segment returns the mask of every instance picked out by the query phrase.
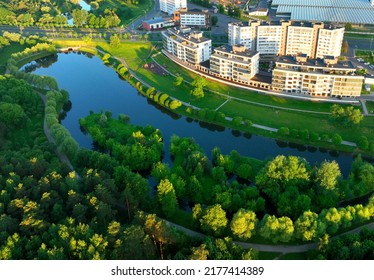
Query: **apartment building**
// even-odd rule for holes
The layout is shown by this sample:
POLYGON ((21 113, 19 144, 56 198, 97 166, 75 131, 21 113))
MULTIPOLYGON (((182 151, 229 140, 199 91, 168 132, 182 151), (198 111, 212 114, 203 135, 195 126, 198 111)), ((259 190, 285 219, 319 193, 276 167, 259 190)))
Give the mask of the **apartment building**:
POLYGON ((243 45, 247 48, 251 50, 253 50, 257 47, 255 46, 256 42, 257 26, 260 25, 260 21, 251 21, 247 22, 241 22, 229 23, 228 26, 228 44, 231 45, 243 45))
POLYGON ((210 27, 211 23, 211 16, 209 10, 205 9, 206 10, 194 9, 189 10, 185 9, 181 9, 179 10, 174 12, 174 20, 177 22, 182 26, 203 27, 210 27))
POLYGON ((257 31, 255 39, 256 40, 255 49, 263 56, 269 56, 267 55, 273 56, 284 52, 282 48, 283 48, 284 44, 283 45, 284 37, 283 26, 279 24, 280 25, 272 24, 262 24, 257 27, 257 31))
POLYGON ((210 71, 216 75, 216 76, 231 80, 240 83, 248 84, 251 79, 258 73, 259 67, 259 53, 255 51, 248 50, 244 45, 225 45, 214 49, 214 53, 210 57, 210 71))
POLYGON ((270 22, 249 21, 248 23, 228 23, 228 32, 229 44, 243 44, 248 48, 259 52, 261 56, 290 55, 295 55, 301 53, 307 54, 311 58, 322 58, 325 56, 339 56, 341 49, 344 33, 344 27, 335 27, 322 23, 307 23, 290 21, 270 22))
POLYGON ((183 61, 194 65, 198 65, 202 62, 209 60, 210 56, 212 52, 212 44, 210 39, 203 37, 202 32, 191 31, 191 28, 171 28, 166 31, 162 32, 163 47, 167 52, 183 61))
POLYGON ((159 0, 160 8, 160 10, 170 15, 173 15, 174 12, 179 9, 186 8, 187 8, 187 0, 159 0))
POLYGON ((301 54, 296 56, 281 56, 277 58, 275 70, 273 70, 272 85, 273 90, 286 93, 301 94, 309 95, 319 97, 355 97, 360 96, 364 77, 355 75, 356 69, 350 61, 339 61, 334 57, 329 57, 314 59, 308 59, 306 54, 301 54))

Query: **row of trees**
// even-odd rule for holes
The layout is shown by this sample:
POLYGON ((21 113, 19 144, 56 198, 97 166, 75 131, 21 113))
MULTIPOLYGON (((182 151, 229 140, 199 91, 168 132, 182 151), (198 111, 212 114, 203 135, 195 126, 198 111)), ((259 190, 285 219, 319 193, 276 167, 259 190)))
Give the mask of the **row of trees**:
MULTIPOLYGON (((309 210, 303 213, 294 221, 290 218, 286 216, 279 217, 267 214, 259 221, 255 212, 244 209, 239 209, 233 216, 230 223, 227 213, 220 204, 216 204, 203 209, 201 205, 197 204, 193 207, 192 212, 193 217, 203 231, 212 236, 221 236, 229 234, 230 230, 234 238, 246 241, 255 235, 260 236, 265 239, 275 243, 282 242, 288 242, 296 240, 305 241, 318 241, 325 235, 330 236, 335 234, 340 230, 348 229, 353 226, 368 221, 374 217, 374 196, 372 196, 366 206, 360 204, 353 206, 349 206, 342 208, 335 208, 325 209, 319 214, 309 210)), ((170 205, 163 205, 170 211, 170 205)))

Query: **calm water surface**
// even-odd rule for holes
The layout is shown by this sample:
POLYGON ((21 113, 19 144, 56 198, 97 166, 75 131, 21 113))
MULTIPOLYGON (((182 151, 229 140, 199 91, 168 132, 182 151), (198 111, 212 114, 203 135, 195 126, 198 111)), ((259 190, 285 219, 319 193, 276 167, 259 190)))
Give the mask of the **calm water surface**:
POLYGON ((105 66, 98 57, 89 57, 83 54, 70 53, 57 55, 57 61, 46 67, 37 68, 34 73, 41 75, 48 75, 56 78, 60 88, 65 89, 69 92, 72 105, 71 109, 62 123, 82 147, 92 148, 92 141, 90 137, 82 133, 77 120, 88 115, 91 110, 96 112, 100 110, 113 112, 113 117, 117 117, 120 112, 130 116, 132 124, 143 126, 149 124, 162 131, 165 143, 165 160, 170 161, 168 149, 170 137, 174 134, 183 137, 193 137, 209 156, 212 149, 217 145, 223 153, 228 153, 235 148, 243 156, 250 156, 262 160, 279 154, 300 156, 305 158, 312 164, 319 163, 325 160, 336 160, 339 164, 344 175, 348 174, 353 158, 350 154, 296 145, 281 143, 273 139, 254 135, 247 135, 227 129, 194 121, 189 118, 178 116, 167 112, 138 93, 136 89, 125 81, 121 80, 113 69, 105 66))

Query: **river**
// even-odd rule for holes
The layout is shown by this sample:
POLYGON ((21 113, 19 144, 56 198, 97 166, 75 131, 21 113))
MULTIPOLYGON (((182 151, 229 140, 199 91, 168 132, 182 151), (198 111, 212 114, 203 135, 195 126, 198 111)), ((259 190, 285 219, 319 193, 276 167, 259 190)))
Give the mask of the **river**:
POLYGON ((348 175, 353 158, 351 154, 293 144, 281 143, 273 139, 255 135, 244 134, 229 129, 195 121, 186 117, 176 115, 165 110, 143 96, 126 81, 121 80, 114 70, 104 65, 99 58, 83 54, 71 53, 65 54, 60 52, 51 63, 33 68, 34 73, 41 75, 48 75, 56 78, 60 88, 65 89, 69 92, 72 107, 62 122, 82 147, 92 148, 92 141, 89 136, 82 133, 78 124, 79 119, 89 114, 90 110, 95 112, 110 110, 115 118, 120 113, 130 116, 132 124, 144 126, 148 124, 160 129, 163 134, 165 145, 165 160, 171 162, 168 150, 170 137, 174 134, 183 137, 193 137, 209 156, 212 149, 217 145, 225 155, 235 149, 242 155, 256 158, 262 160, 274 157, 279 154, 302 156, 312 165, 327 160, 334 160, 338 162, 344 177, 348 175))

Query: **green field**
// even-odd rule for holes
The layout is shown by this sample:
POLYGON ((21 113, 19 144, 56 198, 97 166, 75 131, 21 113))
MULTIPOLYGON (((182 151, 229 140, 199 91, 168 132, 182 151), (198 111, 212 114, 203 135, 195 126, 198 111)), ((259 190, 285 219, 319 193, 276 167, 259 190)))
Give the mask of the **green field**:
POLYGON ((3 47, 0 48, 0 74, 5 74, 5 68, 7 60, 10 58, 12 53, 15 53, 23 51, 26 47, 27 46, 20 46, 22 45, 12 43, 11 45, 3 47))
POLYGON ((374 114, 374 101, 366 101, 366 106, 369 114, 374 114))

